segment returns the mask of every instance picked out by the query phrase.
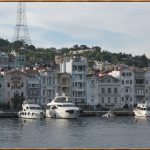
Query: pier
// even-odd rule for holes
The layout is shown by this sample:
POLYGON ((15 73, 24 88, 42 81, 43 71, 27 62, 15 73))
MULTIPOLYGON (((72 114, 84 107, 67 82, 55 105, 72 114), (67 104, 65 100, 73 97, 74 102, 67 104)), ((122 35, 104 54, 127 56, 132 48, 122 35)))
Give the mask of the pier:
POLYGON ((17 118, 18 116, 18 112, 6 112, 0 111, 0 118, 17 118))
MULTIPOLYGON (((108 112, 109 111, 93 111, 95 110, 91 111, 92 110, 88 111, 83 111, 82 115, 80 116, 88 116, 86 117, 91 116, 100 116, 108 112)), ((117 111, 113 111, 116 116, 134 116, 134 114, 132 110, 115 110, 117 111)))

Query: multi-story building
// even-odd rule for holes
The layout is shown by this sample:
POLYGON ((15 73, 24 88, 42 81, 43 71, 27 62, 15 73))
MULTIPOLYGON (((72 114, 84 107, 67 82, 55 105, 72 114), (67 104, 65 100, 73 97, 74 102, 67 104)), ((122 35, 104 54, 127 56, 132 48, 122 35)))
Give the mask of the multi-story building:
POLYGON ((91 105, 101 105, 102 107, 109 108, 119 108, 121 107, 120 90, 120 86, 119 79, 116 78, 109 75, 105 75, 98 77, 92 76, 94 77, 89 77, 87 81, 87 103, 91 105))
POLYGON ((71 74, 71 84, 72 82, 71 87, 72 91, 71 95, 72 101, 79 104, 79 103, 83 103, 86 102, 86 82, 87 66, 87 60, 85 58, 78 56, 75 57, 70 59, 71 58, 65 58, 61 64, 60 65, 60 73, 66 73, 64 72, 71 74))
POLYGON ((10 70, 12 71, 8 71, 4 73, 4 78, 5 82, 4 87, 5 91, 4 89, 5 93, 4 91, 5 95, 4 95, 5 97, 5 102, 11 102, 12 98, 14 98, 16 96, 21 96, 25 98, 26 100, 26 74, 23 72, 19 70, 10 70))
POLYGON ((121 103, 122 107, 127 106, 125 107, 132 108, 136 102, 134 91, 135 92, 134 88, 135 90, 134 83, 134 73, 133 69, 130 68, 126 66, 125 66, 123 67, 122 67, 119 69, 113 71, 109 73, 111 75, 119 79, 120 81, 120 87, 121 103))
POLYGON ((4 96, 4 77, 1 73, 0 75, 0 103, 4 103, 4 99, 5 101, 4 96))
POLYGON ((95 66, 94 64, 95 69, 97 69, 101 71, 109 71, 113 70, 113 65, 107 61, 103 62, 101 62, 95 61, 95 66))
POLYGON ((24 54, 23 53, 23 52, 12 51, 11 54, 15 57, 14 64, 14 68, 20 68, 25 67, 26 63, 26 58, 24 54))
POLYGON ((57 91, 56 86, 57 82, 56 81, 57 78, 56 73, 55 71, 49 68, 45 69, 43 69, 39 70, 41 81, 40 80, 41 88, 41 92, 40 96, 41 94, 40 105, 46 106, 45 105, 48 103, 56 96, 56 89, 57 91))
POLYGON ((26 76, 26 97, 28 101, 38 104, 40 104, 40 95, 41 91, 39 90, 41 90, 40 83, 40 75, 38 71, 39 70, 28 69, 30 70, 25 70, 26 76))
POLYGON ((150 68, 148 68, 145 73, 145 101, 150 103, 150 68))
POLYGON ((71 95, 71 75, 67 73, 60 73, 58 74, 57 75, 57 86, 58 90, 57 91, 59 94, 60 95, 66 94, 64 95, 69 96, 71 95))
MULTIPOLYGON (((136 102, 137 103, 145 102, 145 70, 141 69, 135 69, 134 72, 134 80, 135 92, 134 90, 136 102)), ((146 77, 148 74, 149 73, 146 73, 146 77)))

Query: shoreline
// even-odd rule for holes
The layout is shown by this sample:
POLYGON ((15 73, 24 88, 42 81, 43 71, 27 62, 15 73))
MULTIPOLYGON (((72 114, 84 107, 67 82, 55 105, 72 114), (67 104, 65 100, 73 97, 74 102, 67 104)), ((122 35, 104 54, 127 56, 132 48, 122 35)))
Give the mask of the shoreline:
MULTIPOLYGON (((81 117, 89 117, 94 116, 92 117, 96 116, 100 116, 108 112, 109 111, 83 111, 83 114, 82 112, 81 117)), ((0 112, 0 118, 18 118, 18 112, 0 112)), ((134 115, 133 111, 129 110, 124 110, 116 111, 118 110, 114 111, 113 111, 116 116, 134 116, 134 115)))

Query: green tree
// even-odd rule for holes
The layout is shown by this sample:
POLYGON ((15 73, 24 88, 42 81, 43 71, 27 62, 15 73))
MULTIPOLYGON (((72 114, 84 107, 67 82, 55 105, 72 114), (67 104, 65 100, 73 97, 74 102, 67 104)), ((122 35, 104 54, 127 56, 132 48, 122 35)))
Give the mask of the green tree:
POLYGON ((11 100, 11 108, 16 111, 20 110, 22 106, 23 102, 25 99, 23 96, 19 96, 18 95, 14 96, 11 100))

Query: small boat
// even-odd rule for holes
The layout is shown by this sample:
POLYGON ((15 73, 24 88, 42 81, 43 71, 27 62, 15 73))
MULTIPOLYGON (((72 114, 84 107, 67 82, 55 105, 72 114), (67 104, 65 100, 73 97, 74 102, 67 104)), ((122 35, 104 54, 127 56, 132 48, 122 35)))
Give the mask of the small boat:
POLYGON ((34 119, 39 119, 44 118, 45 114, 44 112, 38 104, 30 104, 25 101, 24 101, 22 105, 22 110, 18 112, 18 116, 21 118, 34 119))
POLYGON ((51 102, 47 104, 46 113, 46 117, 57 118, 62 118, 66 119, 73 118, 71 119, 75 118, 78 118, 81 112, 81 110, 76 106, 75 105, 75 104, 70 101, 69 100, 67 96, 56 96, 51 102))
POLYGON ((109 110, 106 114, 102 115, 102 118, 112 118, 116 116, 112 110, 109 110))
POLYGON ((135 116, 140 117, 150 117, 150 104, 146 103, 142 104, 138 104, 136 108, 133 109, 133 111, 135 115, 135 116))

